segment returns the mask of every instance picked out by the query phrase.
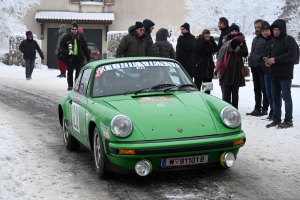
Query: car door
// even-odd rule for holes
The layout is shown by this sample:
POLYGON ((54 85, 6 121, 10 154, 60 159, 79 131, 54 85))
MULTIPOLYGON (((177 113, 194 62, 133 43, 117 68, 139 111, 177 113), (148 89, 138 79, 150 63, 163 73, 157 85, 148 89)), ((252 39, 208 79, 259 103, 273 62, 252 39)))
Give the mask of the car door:
POLYGON ((87 92, 90 79, 91 72, 91 68, 87 68, 81 72, 76 83, 71 97, 70 106, 70 110, 73 134, 76 139, 86 146, 87 145, 89 140, 88 136, 87 125, 86 119, 87 119, 86 107, 88 99, 87 98, 87 92))

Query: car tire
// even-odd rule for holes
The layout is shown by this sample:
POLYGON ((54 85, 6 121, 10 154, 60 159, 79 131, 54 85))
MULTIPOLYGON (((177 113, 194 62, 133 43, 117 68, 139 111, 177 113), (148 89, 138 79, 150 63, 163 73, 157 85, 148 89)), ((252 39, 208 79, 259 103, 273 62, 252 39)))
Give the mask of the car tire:
POLYGON ((80 147, 80 143, 76 140, 78 139, 74 138, 71 134, 70 135, 68 130, 67 130, 65 117, 63 115, 63 136, 64 142, 66 145, 67 150, 72 151, 77 151, 80 147))
POLYGON ((93 140, 93 150, 95 166, 96 174, 100 179, 107 179, 110 173, 107 169, 104 159, 104 151, 103 147, 102 138, 99 131, 97 127, 96 127, 94 131, 93 140))

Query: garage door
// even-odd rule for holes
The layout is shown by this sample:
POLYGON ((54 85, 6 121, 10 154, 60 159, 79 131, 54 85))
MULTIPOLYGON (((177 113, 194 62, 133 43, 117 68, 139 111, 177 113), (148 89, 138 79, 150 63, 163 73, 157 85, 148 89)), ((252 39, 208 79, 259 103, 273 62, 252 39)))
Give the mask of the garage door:
MULTIPOLYGON (((55 54, 55 50, 58 39, 58 29, 56 28, 48 28, 48 32, 47 45, 47 62, 48 68, 58 69, 58 65, 57 64, 58 60, 55 54)), ((87 40, 87 42, 90 42, 95 43, 102 56, 102 30, 100 29, 84 29, 84 34, 87 40)))

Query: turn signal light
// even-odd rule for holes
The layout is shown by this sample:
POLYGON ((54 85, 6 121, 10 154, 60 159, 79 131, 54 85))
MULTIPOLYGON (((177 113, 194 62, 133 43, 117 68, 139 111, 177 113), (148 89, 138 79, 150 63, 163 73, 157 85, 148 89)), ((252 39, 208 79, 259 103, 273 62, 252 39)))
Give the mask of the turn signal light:
POLYGON ((136 154, 136 151, 134 150, 120 149, 119 150, 119 154, 128 155, 132 155, 136 154))
POLYGON ((244 139, 239 139, 241 140, 237 140, 233 142, 233 144, 234 146, 239 145, 244 143, 244 139))

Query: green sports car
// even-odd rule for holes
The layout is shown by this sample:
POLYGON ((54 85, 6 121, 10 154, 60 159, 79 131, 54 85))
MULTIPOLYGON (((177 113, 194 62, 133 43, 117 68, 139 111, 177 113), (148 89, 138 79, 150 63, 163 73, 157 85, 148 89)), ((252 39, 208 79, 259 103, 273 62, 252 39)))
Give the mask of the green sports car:
POLYGON ((218 166, 228 168, 234 165, 240 147, 244 146, 246 139, 245 134, 241 128, 241 119, 239 111, 227 103, 215 97, 204 92, 210 89, 212 83, 204 84, 200 92, 180 64, 173 59, 150 57, 125 58, 109 59, 91 62, 82 68, 72 91, 62 98, 58 106, 59 121, 63 129, 63 136, 67 149, 71 151, 79 150, 81 143, 93 153, 97 176, 101 178, 108 178, 111 172, 122 173, 135 173, 141 176, 147 176, 152 172, 205 167, 218 166))

